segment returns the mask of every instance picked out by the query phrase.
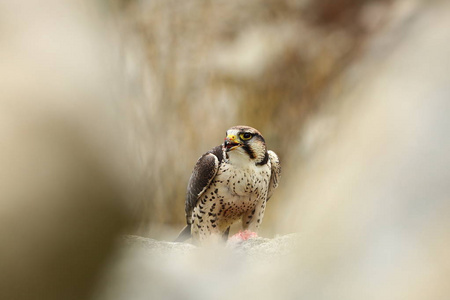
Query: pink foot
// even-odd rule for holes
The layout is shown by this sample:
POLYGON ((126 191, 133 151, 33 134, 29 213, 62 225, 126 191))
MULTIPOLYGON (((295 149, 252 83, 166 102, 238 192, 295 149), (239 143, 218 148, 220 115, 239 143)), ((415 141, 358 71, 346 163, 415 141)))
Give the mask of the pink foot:
POLYGON ((230 240, 234 242, 245 241, 249 239, 250 238, 254 238, 258 237, 257 233, 252 231, 246 230, 242 231, 240 231, 234 235, 228 240, 230 240))

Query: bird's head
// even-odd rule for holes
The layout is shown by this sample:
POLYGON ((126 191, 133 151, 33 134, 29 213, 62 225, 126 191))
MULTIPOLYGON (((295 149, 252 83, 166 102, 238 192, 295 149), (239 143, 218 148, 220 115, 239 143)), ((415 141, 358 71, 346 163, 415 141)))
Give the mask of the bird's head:
POLYGON ((264 138, 258 130, 248 126, 234 126, 227 130, 225 139, 223 145, 223 150, 228 160, 229 158, 232 162, 244 159, 253 161, 257 164, 264 164, 267 160, 267 150, 264 138))

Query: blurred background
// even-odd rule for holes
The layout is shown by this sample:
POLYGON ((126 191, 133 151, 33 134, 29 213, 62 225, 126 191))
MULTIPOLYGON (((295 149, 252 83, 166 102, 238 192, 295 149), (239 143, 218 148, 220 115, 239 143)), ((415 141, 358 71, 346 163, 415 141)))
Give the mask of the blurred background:
MULTIPOLYGON (((312 133, 305 129, 307 120, 316 115, 327 102, 334 102, 342 87, 341 78, 345 70, 357 60, 367 40, 400 10, 389 1, 270 1, 119 1, 116 7, 118 27, 121 33, 121 56, 128 97, 124 104, 135 158, 142 168, 138 174, 139 207, 136 219, 140 222, 139 231, 141 235, 161 238, 173 227, 182 228, 184 220, 183 202, 188 178, 198 157, 211 148, 222 143, 225 130, 237 124, 251 125, 262 132, 270 149, 274 150, 284 162, 282 174, 288 174, 306 161, 323 135, 330 134, 330 121, 321 120, 312 133)), ((273 235, 274 213, 284 204, 277 192, 267 211, 262 231, 273 235)))
POLYGON ((446 0, 264 0, 230 1, 178 0, 38 0, 20 1, 7 0, 0 2, 0 194, 0 299, 87 299, 96 291, 94 299, 147 299, 151 296, 170 299, 227 299, 236 297, 332 299, 448 299, 450 293, 446 279, 450 272, 448 249, 450 245, 450 73, 450 6, 446 0), (298 249, 275 264, 262 266, 244 260, 241 267, 218 269, 198 257, 189 257, 190 263, 183 261, 182 248, 172 259, 144 260, 109 281, 103 278, 116 260, 116 238, 128 233, 163 241, 171 241, 185 224, 184 197, 189 176, 198 157, 211 148, 222 143, 226 129, 240 123, 260 129, 270 149, 279 155, 283 169, 281 183, 268 205, 260 235, 270 238, 296 232, 301 237, 298 249), (224 280, 235 289, 213 293, 222 283, 213 280, 204 292, 200 284, 208 274, 224 280), (181 283, 185 293, 175 292, 181 283))

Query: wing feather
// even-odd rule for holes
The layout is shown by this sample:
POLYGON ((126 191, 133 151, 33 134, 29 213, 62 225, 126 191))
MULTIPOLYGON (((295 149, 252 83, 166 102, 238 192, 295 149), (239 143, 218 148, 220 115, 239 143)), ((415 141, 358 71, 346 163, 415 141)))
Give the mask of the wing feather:
POLYGON ((223 157, 222 150, 222 146, 217 146, 203 155, 199 158, 196 164, 189 180, 186 197, 185 208, 187 224, 189 225, 191 224, 192 212, 197 204, 199 198, 205 191, 209 186, 216 175, 223 157))
POLYGON ((268 201, 272 195, 274 191, 278 186, 279 180, 281 177, 281 167, 279 159, 275 152, 268 150, 269 159, 271 163, 271 174, 268 191, 267 200, 268 201))

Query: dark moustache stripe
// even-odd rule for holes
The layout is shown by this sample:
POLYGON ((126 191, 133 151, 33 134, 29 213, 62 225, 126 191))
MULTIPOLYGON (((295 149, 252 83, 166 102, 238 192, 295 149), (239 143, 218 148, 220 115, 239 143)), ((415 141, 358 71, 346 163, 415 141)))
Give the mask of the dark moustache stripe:
POLYGON ((250 148, 248 144, 244 144, 244 146, 242 148, 244 149, 251 159, 255 159, 256 157, 254 153, 251 148, 250 148))

